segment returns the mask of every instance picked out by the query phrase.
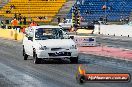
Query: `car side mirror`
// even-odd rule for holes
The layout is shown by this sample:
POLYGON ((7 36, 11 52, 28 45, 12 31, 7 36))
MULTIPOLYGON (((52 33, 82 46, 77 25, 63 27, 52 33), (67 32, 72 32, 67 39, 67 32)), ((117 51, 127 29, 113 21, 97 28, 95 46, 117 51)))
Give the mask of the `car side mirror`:
POLYGON ((33 37, 28 37, 28 41, 29 40, 33 41, 33 37))

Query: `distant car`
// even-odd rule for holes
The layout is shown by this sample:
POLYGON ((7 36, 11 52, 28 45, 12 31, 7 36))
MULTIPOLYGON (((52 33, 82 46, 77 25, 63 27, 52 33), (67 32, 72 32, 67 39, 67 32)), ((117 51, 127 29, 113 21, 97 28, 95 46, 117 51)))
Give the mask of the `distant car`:
POLYGON ((27 60, 28 56, 32 56, 35 64, 40 63, 41 59, 51 59, 66 58, 70 59, 71 63, 77 63, 78 61, 78 50, 76 45, 74 41, 71 39, 69 37, 61 28, 62 27, 56 26, 46 25, 44 26, 35 26, 26 28, 26 34, 23 40, 23 52, 24 60, 27 60))
POLYGON ((59 27, 60 26, 64 28, 71 28, 72 24, 73 26, 72 19, 65 19, 67 20, 63 23, 59 23, 59 27))
MULTIPOLYGON (((73 24, 72 19, 66 19, 64 23, 59 23, 58 25, 62 27, 64 31, 69 32, 70 30, 73 26, 73 24)), ((80 27, 86 28, 90 30, 94 30, 94 26, 95 27, 93 23, 89 22, 80 22, 80 23, 79 27, 76 28, 81 29, 80 27)))

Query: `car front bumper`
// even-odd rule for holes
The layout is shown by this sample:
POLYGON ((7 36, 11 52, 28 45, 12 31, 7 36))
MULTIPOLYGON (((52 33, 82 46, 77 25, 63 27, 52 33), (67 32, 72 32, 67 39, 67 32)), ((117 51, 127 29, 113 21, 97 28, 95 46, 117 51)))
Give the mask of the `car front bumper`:
POLYGON ((76 49, 72 49, 70 50, 66 51, 68 50, 62 51, 56 51, 42 50, 37 50, 36 53, 38 58, 54 58, 52 59, 57 58, 65 58, 78 57, 78 50, 76 49))

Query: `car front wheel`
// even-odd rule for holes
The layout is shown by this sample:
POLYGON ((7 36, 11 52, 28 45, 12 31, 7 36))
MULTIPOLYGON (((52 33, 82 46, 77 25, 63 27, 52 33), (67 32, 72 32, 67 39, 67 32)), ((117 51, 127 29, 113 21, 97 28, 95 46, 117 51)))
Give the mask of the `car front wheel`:
POLYGON ((26 53, 24 47, 23 50, 23 54, 24 60, 27 60, 28 56, 26 53))
POLYGON ((34 54, 33 58, 33 62, 36 64, 42 63, 41 62, 41 58, 40 60, 37 56, 37 54, 34 54))
POLYGON ((71 57, 70 59, 71 63, 78 63, 78 57, 71 57))

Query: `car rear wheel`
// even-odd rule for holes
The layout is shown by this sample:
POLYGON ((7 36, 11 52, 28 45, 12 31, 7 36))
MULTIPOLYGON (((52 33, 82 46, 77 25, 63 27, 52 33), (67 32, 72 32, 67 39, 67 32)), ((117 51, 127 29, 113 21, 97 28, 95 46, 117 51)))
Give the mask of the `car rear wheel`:
POLYGON ((78 63, 78 57, 71 57, 70 59, 71 63, 78 63))
POLYGON ((28 56, 25 51, 24 46, 23 49, 23 54, 24 60, 27 60, 28 56))

